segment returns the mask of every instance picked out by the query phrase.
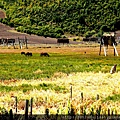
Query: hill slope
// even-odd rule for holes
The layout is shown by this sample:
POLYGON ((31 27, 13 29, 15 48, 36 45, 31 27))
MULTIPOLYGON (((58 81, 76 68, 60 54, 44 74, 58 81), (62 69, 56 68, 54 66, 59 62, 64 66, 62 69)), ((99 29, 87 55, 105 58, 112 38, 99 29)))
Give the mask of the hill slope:
POLYGON ((53 38, 47 38, 35 35, 31 35, 24 33, 17 32, 14 30, 15 29, 1 23, 0 24, 0 29, 1 27, 0 32, 0 38, 13 38, 17 39, 19 36, 20 39, 24 39, 25 37, 26 36, 28 40, 28 44, 56 44, 57 42, 57 40, 53 38))
POLYGON ((44 36, 59 37, 65 34, 66 33, 78 35, 90 36, 94 34, 100 35, 104 31, 113 31, 120 30, 120 4, 119 0, 88 0, 74 0, 76 1, 70 0, 56 0, 58 1, 52 0, 47 1, 43 0, 39 1, 40 0, 33 1, 35 0, 26 0, 22 1, 15 1, 17 2, 3 4, 3 2, 1 2, 1 6, 6 10, 6 14, 7 18, 4 20, 0 20, 4 23, 8 24, 8 25, 16 27, 16 30, 30 34, 36 34, 40 36, 44 36))
MULTIPOLYGON (((46 38, 41 36, 33 35, 35 34, 30 35, 26 33, 23 33, 15 31, 15 29, 8 26, 4 24, 0 23, 0 39, 3 38, 13 38, 17 40, 19 36, 20 39, 24 39, 25 37, 26 36, 28 40, 28 44, 57 44, 57 39, 56 38, 52 38, 48 37, 46 38)), ((72 44, 77 44, 80 42, 74 41, 69 41, 71 45, 72 44)))

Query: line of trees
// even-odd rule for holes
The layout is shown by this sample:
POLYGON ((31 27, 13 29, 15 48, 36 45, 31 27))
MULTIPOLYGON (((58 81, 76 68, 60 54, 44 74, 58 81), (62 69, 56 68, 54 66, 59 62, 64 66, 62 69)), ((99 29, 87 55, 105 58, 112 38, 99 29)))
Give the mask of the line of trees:
POLYGON ((4 19, 0 19, 0 21, 11 26, 11 27, 15 27, 17 31, 24 32, 30 34, 35 34, 41 36, 50 37, 54 37, 59 38, 57 37, 65 36, 65 32, 66 33, 77 35, 82 35, 86 37, 92 36, 92 35, 96 36, 100 36, 101 35, 103 31, 113 31, 120 30, 120 4, 119 0, 67 0, 4 0, 0 0, 0 7, 6 11, 6 18, 4 19))

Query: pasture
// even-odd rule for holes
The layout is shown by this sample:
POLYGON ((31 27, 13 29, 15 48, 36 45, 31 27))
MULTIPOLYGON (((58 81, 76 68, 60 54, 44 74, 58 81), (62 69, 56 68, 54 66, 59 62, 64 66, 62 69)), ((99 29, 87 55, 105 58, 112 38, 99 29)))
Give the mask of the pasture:
MULTIPOLYGON (((20 50, 18 49, 5 49, 1 48, 0 51, 0 98, 1 96, 0 103, 0 107, 1 113, 4 109, 8 111, 11 109, 9 108, 15 109, 15 101, 14 97, 17 96, 18 98, 18 113, 24 113, 24 104, 25 106, 24 100, 29 99, 33 96, 33 113, 41 114, 45 112, 45 108, 50 108, 50 113, 55 114, 59 108, 59 113, 66 114, 68 110, 70 95, 70 86, 72 85, 73 90, 72 97, 72 104, 75 110, 78 115, 81 111, 81 107, 84 107, 86 113, 90 113, 90 112, 93 107, 95 111, 101 104, 102 108, 102 113, 106 112, 108 108, 112 109, 116 112, 120 113, 119 107, 120 95, 120 83, 119 79, 120 75, 120 64, 119 66, 120 56, 113 56, 113 55, 110 49, 107 57, 103 55, 103 52, 101 56, 98 55, 99 49, 98 47, 86 47, 88 48, 80 47, 82 48, 76 47, 63 47, 61 48, 32 48, 20 50), (117 72, 114 74, 110 74, 110 68, 115 64, 117 64, 117 72), (32 52, 34 56, 29 56, 21 55, 21 51, 32 52), (40 56, 40 52, 48 52, 51 57, 40 56), (81 92, 83 93, 84 97, 81 103, 81 92), (95 100, 97 95, 100 95, 99 100, 95 100)), ((119 54, 119 47, 118 52, 119 54)))

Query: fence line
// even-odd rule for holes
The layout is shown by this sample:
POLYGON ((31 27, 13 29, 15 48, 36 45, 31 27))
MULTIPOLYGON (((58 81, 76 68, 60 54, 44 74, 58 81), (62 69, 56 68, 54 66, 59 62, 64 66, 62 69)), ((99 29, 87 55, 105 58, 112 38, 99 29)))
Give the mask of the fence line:
POLYGON ((16 48, 15 45, 18 44, 21 50, 22 49, 24 45, 27 50, 28 48, 27 43, 28 45, 28 40, 26 36, 25 37, 21 39, 22 38, 17 37, 19 38, 1 38, 0 41, 0 45, 6 46, 4 45, 8 46, 11 45, 15 48, 14 49, 16 48))
MULTIPOLYGON (((74 107, 73 109, 71 102, 72 104, 72 96, 73 92, 72 85, 70 87, 70 109, 68 110, 68 114, 64 115, 59 114, 59 111, 57 111, 57 113, 53 115, 49 113, 49 108, 47 108, 45 109, 45 113, 44 115, 40 114, 42 115, 36 115, 32 113, 33 105, 33 96, 30 100, 26 99, 25 109, 25 113, 23 115, 21 114, 16 113, 18 112, 17 108, 18 102, 17 96, 15 96, 15 112, 14 114, 12 109, 10 109, 9 113, 1 114, 0 115, 0 120, 41 120, 41 118, 45 119, 45 120, 49 119, 47 120, 120 120, 120 116, 118 113, 117 115, 117 110, 114 114, 114 111, 108 108, 107 113, 103 114, 101 114, 102 106, 101 108, 101 104, 96 111, 97 112, 94 112, 94 108, 92 108, 90 114, 86 114, 85 109, 84 111, 84 106, 82 106, 80 110, 81 110, 81 113, 80 114, 76 114, 75 111, 74 107), (30 108, 30 113, 29 110, 29 106, 30 108)), ((81 103, 85 101, 83 101, 84 99, 83 92, 81 92, 81 103)), ((99 100, 99 96, 97 93, 96 100, 99 100)))

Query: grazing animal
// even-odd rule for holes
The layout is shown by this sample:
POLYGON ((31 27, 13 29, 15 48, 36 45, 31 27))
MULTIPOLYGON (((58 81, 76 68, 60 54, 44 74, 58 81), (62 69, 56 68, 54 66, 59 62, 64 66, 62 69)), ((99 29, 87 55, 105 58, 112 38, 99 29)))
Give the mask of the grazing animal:
POLYGON ((116 68, 117 64, 115 64, 115 65, 111 67, 110 73, 112 74, 116 72, 116 68))
POLYGON ((21 52, 21 55, 25 55, 25 52, 21 52))
POLYGON ((46 52, 42 52, 41 54, 40 52, 40 56, 45 56, 49 57, 50 55, 46 52))
POLYGON ((32 53, 30 52, 28 52, 24 55, 28 56, 32 56, 32 53))

